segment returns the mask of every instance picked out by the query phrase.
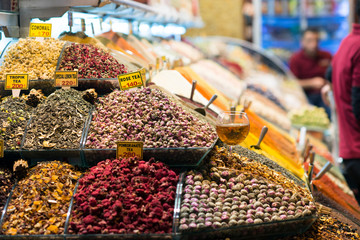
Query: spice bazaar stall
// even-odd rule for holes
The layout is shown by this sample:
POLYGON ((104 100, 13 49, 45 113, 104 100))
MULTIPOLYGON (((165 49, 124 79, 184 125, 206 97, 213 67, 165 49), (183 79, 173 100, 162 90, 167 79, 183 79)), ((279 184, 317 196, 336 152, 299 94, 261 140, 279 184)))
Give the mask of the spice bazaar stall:
POLYGON ((279 62, 251 45, 232 44, 224 38, 211 43, 200 39, 180 40, 154 34, 142 35, 147 28, 142 23, 147 22, 167 26, 177 35, 181 29, 201 24, 196 1, 141 3, 137 1, 67 1, 53 4, 39 0, 19 1, 19 9, 0 13, 0 17, 9 17, 2 29, 6 37, 1 40, 0 85, 0 148, 2 156, 0 160, 0 239, 279 239, 325 238, 360 239, 357 230, 360 220, 360 210, 340 171, 334 161, 326 145, 313 137, 302 134, 293 126, 291 108, 308 107, 303 92, 279 62), (45 22, 32 19, 63 16, 69 22, 55 39, 28 34, 34 24, 52 24, 51 36, 55 37, 56 18, 45 22), (20 15, 20 24, 10 17, 20 15), (125 28, 115 29, 123 23, 127 22, 125 28), (15 74, 19 82, 10 82, 15 74), (29 12, 23 16, 25 7, 29 7, 29 12), (95 22, 102 26, 95 31, 95 22))

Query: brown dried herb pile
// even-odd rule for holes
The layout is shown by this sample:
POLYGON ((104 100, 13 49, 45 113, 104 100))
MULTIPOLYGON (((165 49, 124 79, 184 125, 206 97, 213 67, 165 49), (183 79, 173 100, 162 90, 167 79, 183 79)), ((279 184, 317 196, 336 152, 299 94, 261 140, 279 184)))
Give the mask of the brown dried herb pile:
POLYGON ((327 216, 322 216, 318 218, 308 231, 301 235, 288 238, 288 240, 300 240, 304 239, 321 240, 346 240, 344 239, 352 240, 356 240, 360 239, 360 237, 356 230, 349 225, 340 221, 335 218, 327 216))
POLYGON ((123 64, 119 64, 117 60, 112 56, 108 53, 103 50, 87 44, 80 44, 72 43, 71 45, 66 47, 65 49, 60 63, 59 70, 63 70, 70 71, 77 69, 79 78, 115 78, 121 74, 127 73, 127 69, 123 64))
POLYGON ((178 180, 177 174, 162 163, 151 159, 146 162, 133 157, 129 159, 111 160, 106 160, 99 163, 80 179, 78 189, 74 197, 74 207, 69 229, 69 233, 86 234, 100 233, 105 234, 140 233, 171 233, 176 187, 178 180))
POLYGON ((209 147, 213 143, 217 136, 215 130, 207 123, 187 112, 181 107, 174 102, 170 100, 168 96, 158 89, 144 88, 144 89, 133 91, 120 91, 116 90, 107 96, 100 98, 93 115, 93 118, 87 139, 86 146, 89 148, 116 148, 116 141, 144 141, 144 146, 152 148, 196 147, 209 147))
POLYGON ((25 96, 15 98, 11 96, 2 99, 2 101, 0 104, 0 135, 3 140, 4 138, 4 145, 5 149, 10 150, 14 150, 20 148, 21 143, 26 126, 31 114, 33 107, 26 104, 25 96))
POLYGON ((2 228, 4 234, 8 235, 25 234, 23 235, 42 234, 60 234, 64 232, 64 227, 71 198, 77 181, 81 173, 74 170, 72 166, 58 161, 40 163, 29 171, 26 177, 19 182, 15 188, 9 205, 6 214, 6 218, 3 223, 2 228))
POLYGON ((14 177, 11 171, 7 169, 0 169, 0 211, 1 213, 6 203, 8 197, 15 181, 14 177))
POLYGON ((88 117, 90 109, 92 105, 88 102, 84 100, 82 92, 72 89, 59 89, 50 95, 43 103, 39 104, 35 110, 28 128, 24 144, 24 149, 47 149, 51 148, 60 149, 72 149, 79 148, 80 144, 80 141, 84 125, 88 117))

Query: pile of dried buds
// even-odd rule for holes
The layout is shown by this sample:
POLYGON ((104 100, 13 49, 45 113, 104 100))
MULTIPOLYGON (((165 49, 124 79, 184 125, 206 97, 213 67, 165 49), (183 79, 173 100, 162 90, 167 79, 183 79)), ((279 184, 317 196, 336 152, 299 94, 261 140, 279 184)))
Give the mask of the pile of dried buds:
POLYGON ((1 213, 6 203, 8 197, 10 193, 12 187, 14 183, 14 178, 12 173, 7 169, 0 169, 0 211, 1 213))
POLYGON ((64 227, 71 198, 77 181, 82 173, 74 171, 72 166, 56 161, 51 162, 40 163, 29 171, 26 177, 19 182, 15 188, 9 205, 6 214, 6 218, 2 226, 3 233, 8 235, 23 234, 27 235, 38 234, 60 234, 64 232, 64 227))
POLYGON ((171 233, 176 187, 179 178, 176 173, 168 168, 161 162, 155 162, 153 158, 147 162, 133 158, 129 159, 112 160, 106 160, 99 163, 90 169, 90 172, 80 179, 80 183, 77 192, 74 197, 74 208, 69 230, 70 233, 90 234, 95 233, 171 233))
POLYGON ((158 148, 181 147, 209 147, 216 138, 216 133, 212 127, 207 123, 195 117, 187 112, 168 98, 164 93, 157 89, 144 88, 136 91, 120 91, 116 90, 110 94, 100 99, 95 111, 93 114, 93 119, 86 144, 88 148, 116 148, 116 141, 144 141, 144 146, 158 148))
POLYGON ((24 97, 19 98, 10 96, 10 97, 3 98, 0 104, 0 134, 4 142, 5 149, 10 150, 14 150, 20 148, 22 138, 24 134, 25 128, 30 117, 33 107, 26 104, 24 97))
POLYGON ((65 49, 60 63, 59 70, 63 70, 67 71, 78 70, 78 78, 115 78, 121 74, 127 73, 127 69, 123 64, 119 64, 117 60, 112 56, 108 53, 91 45, 85 44, 79 44, 73 43, 65 49))
POLYGON ((10 46, 6 52, 2 66, 0 66, 0 79, 5 80, 6 74, 13 73, 29 73, 29 79, 37 80, 38 79, 51 79, 53 78, 56 67, 61 50, 65 42, 56 39, 48 38, 43 41, 39 41, 35 39, 28 38, 24 39, 21 39, 16 43, 10 46))
POLYGON ((239 225, 276 221, 299 218, 310 215, 315 214, 316 208, 308 190, 302 188, 279 173, 259 163, 244 158, 240 158, 237 154, 228 153, 224 148, 220 149, 217 148, 211 153, 210 162, 204 165, 201 172, 191 171, 187 173, 181 207, 180 214, 180 230, 187 230, 203 228, 215 228, 239 225), (233 169, 229 169, 226 165, 233 167, 233 169))
POLYGON ((89 112, 92 105, 88 102, 84 100, 82 92, 72 89, 59 89, 53 93, 42 103, 37 106, 27 130, 24 146, 25 149, 31 149, 54 148, 60 149, 64 148, 69 149, 79 148, 81 137, 85 123, 89 115, 89 112))

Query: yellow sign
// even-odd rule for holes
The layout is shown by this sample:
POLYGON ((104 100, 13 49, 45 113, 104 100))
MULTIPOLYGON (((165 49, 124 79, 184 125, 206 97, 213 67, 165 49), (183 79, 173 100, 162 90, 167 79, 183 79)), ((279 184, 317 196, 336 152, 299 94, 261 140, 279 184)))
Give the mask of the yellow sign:
POLYGON ((143 158, 143 142, 135 141, 122 141, 117 143, 116 159, 123 158, 137 157, 141 159, 143 158))
POLYGON ((44 23, 30 23, 29 36, 30 37, 47 37, 47 38, 51 37, 52 24, 44 23))
POLYGON ((28 74, 6 74, 5 89, 6 90, 11 90, 15 89, 26 90, 29 88, 29 83, 28 74))
POLYGON ((145 78, 146 78, 145 73, 146 73, 145 69, 141 69, 140 71, 119 75, 118 76, 119 85, 121 90, 127 90, 133 88, 140 87, 144 86, 145 78))
POLYGON ((0 158, 3 158, 4 156, 4 140, 2 139, 0 139, 0 158))
POLYGON ((77 87, 78 85, 78 71, 57 71, 56 70, 54 80, 55 78, 55 87, 77 87))

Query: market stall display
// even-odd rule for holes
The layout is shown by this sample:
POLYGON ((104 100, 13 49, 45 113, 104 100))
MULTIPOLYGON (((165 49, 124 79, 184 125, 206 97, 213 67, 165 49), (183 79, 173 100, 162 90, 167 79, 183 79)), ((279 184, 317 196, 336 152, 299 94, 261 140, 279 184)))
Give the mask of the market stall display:
POLYGON ((325 129, 329 127, 330 121, 326 113, 324 108, 321 108, 313 106, 312 107, 308 107, 296 110, 294 110, 289 113, 292 124, 296 126, 305 126, 310 129, 325 129))

